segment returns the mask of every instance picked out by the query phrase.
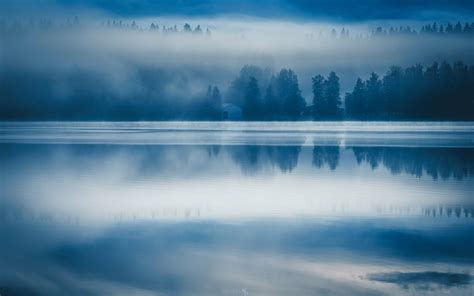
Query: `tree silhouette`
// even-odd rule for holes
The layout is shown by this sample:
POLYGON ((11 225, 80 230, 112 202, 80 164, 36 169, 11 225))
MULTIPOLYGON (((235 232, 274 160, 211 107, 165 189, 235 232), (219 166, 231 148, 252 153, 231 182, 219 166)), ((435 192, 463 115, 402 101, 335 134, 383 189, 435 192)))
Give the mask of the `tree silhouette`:
POLYGON ((316 119, 322 118, 320 117, 327 112, 325 110, 324 93, 324 77, 319 74, 312 78, 313 103, 313 118, 316 119))
POLYGON ((192 119, 217 120, 222 120, 221 112, 222 98, 219 89, 215 86, 209 85, 207 89, 206 95, 205 95, 203 100, 198 104, 192 107, 193 109, 190 114, 192 119))
POLYGON ((451 64, 444 62, 440 64, 434 63, 425 69, 420 64, 403 69, 394 65, 380 80, 377 74, 373 73, 367 81, 358 80, 352 92, 346 95, 346 118, 370 120, 389 119, 427 120, 474 120, 474 114, 474 70, 474 66, 468 66, 461 62, 451 64))
POLYGON ((335 119, 339 118, 342 113, 341 105, 340 92, 339 78, 335 72, 331 72, 326 80, 322 75, 319 74, 312 78, 313 102, 313 115, 314 119, 335 119))
POLYGON ((256 120, 261 119, 261 108, 260 95, 260 91, 257 80, 253 77, 251 77, 246 87, 244 100, 243 113, 244 119, 249 120, 256 120))
POLYGON ((298 118, 306 104, 304 100, 301 95, 301 92, 299 88, 298 79, 295 73, 290 69, 282 69, 279 73, 275 80, 276 88, 276 97, 280 99, 280 104, 281 108, 279 112, 282 118, 285 118, 294 120, 298 118))
POLYGON ((382 99, 382 83, 379 77, 376 73, 372 73, 366 83, 366 88, 367 104, 368 112, 377 116, 380 116, 382 109, 383 104, 382 99))
POLYGON ((403 71, 400 67, 392 66, 383 79, 383 95, 384 99, 382 100, 380 108, 384 113, 388 113, 392 110, 396 110, 396 106, 397 102, 402 102, 404 95, 402 91, 403 83, 403 71))
POLYGON ((358 78, 355 86, 352 93, 346 93, 345 103, 347 118, 352 119, 366 119, 366 108, 367 103, 366 98, 366 91, 365 82, 362 81, 362 79, 358 78))
POLYGON ((274 85, 273 87, 274 81, 273 83, 274 78, 272 78, 272 79, 266 90, 264 101, 264 111, 263 109, 264 116, 266 120, 274 120, 278 111, 278 103, 274 93, 274 85))
POLYGON ((194 34, 198 34, 199 35, 203 33, 203 32, 200 25, 197 25, 193 32, 194 34))
POLYGON ((327 113, 325 117, 332 119, 338 118, 341 113, 341 108, 340 89, 339 78, 335 72, 331 72, 328 77, 324 84, 324 97, 325 109, 327 113))
POLYGON ((243 107, 244 103, 246 88, 248 84, 251 77, 253 77, 257 80, 259 89, 266 89, 269 83, 271 77, 271 73, 269 69, 263 69, 257 66, 251 65, 245 65, 241 69, 237 78, 232 81, 227 93, 226 97, 226 101, 234 104, 238 106, 243 107))
POLYGON ((187 22, 183 27, 183 31, 186 33, 191 33, 192 31, 191 27, 187 22))

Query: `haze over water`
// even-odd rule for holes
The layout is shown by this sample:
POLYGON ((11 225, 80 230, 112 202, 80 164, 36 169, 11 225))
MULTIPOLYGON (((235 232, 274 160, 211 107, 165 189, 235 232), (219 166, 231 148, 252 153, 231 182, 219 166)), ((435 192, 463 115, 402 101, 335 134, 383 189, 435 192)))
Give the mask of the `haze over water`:
POLYGON ((0 294, 5 295, 348 295, 469 295, 473 293, 474 224, 474 125, 470 123, 397 123, 313 122, 246 123, 170 122, 9 123, 0 123, 0 231, 1 239, 0 294))

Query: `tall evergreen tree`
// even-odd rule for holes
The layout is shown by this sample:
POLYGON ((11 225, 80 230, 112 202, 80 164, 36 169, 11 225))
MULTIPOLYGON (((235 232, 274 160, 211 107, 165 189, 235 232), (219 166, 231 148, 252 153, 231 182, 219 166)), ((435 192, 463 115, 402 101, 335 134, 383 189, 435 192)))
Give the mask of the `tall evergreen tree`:
POLYGON ((397 107, 397 103, 402 101, 404 95, 402 90, 403 84, 403 72, 401 68, 393 65, 383 78, 382 84, 383 90, 382 98, 380 99, 381 103, 380 109, 383 109, 387 116, 392 115, 396 113, 397 107))
POLYGON ((324 84, 324 100, 326 115, 327 119, 334 119, 339 117, 341 113, 341 106, 340 89, 339 78, 335 72, 331 72, 328 77, 324 84))
POLYGON ((313 118, 316 119, 322 118, 325 113, 326 113, 325 109, 324 94, 324 77, 319 74, 312 78, 313 103, 313 108, 312 112, 313 114, 313 118))
POLYGON ((191 33, 192 31, 192 30, 191 26, 187 23, 183 26, 183 32, 187 33, 191 33))
POLYGON ((222 100, 219 89, 215 86, 208 85, 206 97, 203 103, 201 109, 203 109, 198 112, 197 117, 202 118, 209 120, 221 120, 221 110, 222 100))
POLYGON ((439 71, 439 67, 438 63, 433 63, 431 66, 427 67, 424 73, 423 85, 419 86, 423 88, 423 95, 420 104, 423 105, 423 109, 420 112, 423 119, 429 119, 436 113, 440 112, 439 104, 440 102, 440 92, 439 71))
POLYGON ((361 78, 358 78, 355 86, 352 92, 347 94, 345 99, 346 115, 349 119, 365 119, 366 115, 366 109, 367 105, 366 100, 366 93, 365 82, 363 82, 361 78))
POLYGON ((261 119, 261 111, 260 94, 260 90, 258 86, 258 81, 253 77, 251 77, 246 87, 244 100, 243 113, 244 119, 249 120, 256 120, 261 119))
POLYGON ((405 68, 404 78, 404 92, 405 94, 399 106, 400 107, 399 114, 403 114, 403 117, 414 119, 420 119, 421 113, 424 113, 424 108, 427 108, 422 103, 422 98, 423 92, 422 87, 424 78, 423 75, 423 68, 420 64, 405 68))
POLYGON ((266 90, 264 101, 264 105, 263 109, 264 117, 267 120, 273 120, 276 118, 276 114, 278 110, 278 105, 274 90, 274 81, 273 83, 274 78, 272 78, 272 79, 266 90))
POLYGON ((238 77, 232 81, 228 91, 226 95, 226 101, 237 105, 243 108, 246 87, 251 77, 254 77, 258 82, 259 89, 266 89, 269 83, 271 76, 271 71, 267 68, 263 69, 257 66, 251 65, 245 65, 240 71, 238 77))
POLYGON ((382 83, 379 77, 376 73, 372 73, 370 77, 366 82, 367 98, 367 108, 369 112, 373 116, 379 117, 382 110, 383 103, 382 102, 382 83))
POLYGON ((281 116, 286 118, 293 119, 297 119, 300 115, 304 108, 306 104, 305 100, 302 98, 297 76, 291 69, 282 69, 279 73, 275 81, 277 94, 276 95, 281 101, 281 105, 282 109, 280 111, 281 116))

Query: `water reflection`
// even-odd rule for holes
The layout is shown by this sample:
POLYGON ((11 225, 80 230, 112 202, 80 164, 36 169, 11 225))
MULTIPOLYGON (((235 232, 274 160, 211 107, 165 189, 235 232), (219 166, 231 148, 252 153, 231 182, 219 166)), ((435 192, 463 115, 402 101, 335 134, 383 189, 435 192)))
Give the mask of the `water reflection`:
MULTIPOLYGON (((0 162, 5 166, 16 166, 20 164, 34 166, 40 163, 48 164, 60 155, 65 157, 64 161, 73 162, 78 165, 99 161, 104 161, 118 155, 122 155, 127 159, 131 158, 139 164, 144 173, 152 171, 156 172, 169 170, 199 157, 202 162, 211 162, 223 155, 230 158, 245 174, 252 174, 271 168, 275 168, 284 173, 291 173, 299 164, 300 153, 304 147, 300 145, 280 146, 245 145, 231 146, 221 146, 217 145, 205 146, 129 146, 107 145, 37 145, 3 144, 0 148, 0 162), (207 155, 202 155, 203 150, 207 155)), ((394 175, 403 173, 421 177, 426 174, 435 179, 439 178, 445 180, 452 178, 459 180, 474 176, 474 149, 468 148, 417 148, 395 147, 356 147, 320 146, 314 145, 312 149, 312 156, 311 160, 313 167, 320 169, 327 167, 333 171, 338 169, 341 153, 352 150, 354 160, 360 165, 367 164, 374 170, 378 169, 382 166, 390 171, 394 175)))
POLYGON ((387 273, 373 274, 368 277, 372 280, 397 284, 406 289, 413 287, 418 290, 424 290, 437 289, 445 287, 466 286, 470 284, 472 279, 471 274, 459 273, 453 273, 445 272, 447 273, 435 272, 414 272, 410 273, 394 272, 392 273, 387 273))
POLYGON ((78 145, 0 144, 0 235, 9 239, 0 243, 0 294, 7 295, 276 295, 327 294, 331 295, 436 294, 468 295, 472 290, 474 247, 474 199, 474 149, 470 148, 309 146, 296 141, 290 145, 78 145))
POLYGON ((267 167, 273 168, 277 168, 282 172, 291 172, 298 164, 299 155, 301 150, 301 146, 228 146, 226 147, 234 162, 241 168, 243 173, 248 174, 253 174, 263 170, 267 167))
POLYGON ((121 219, 128 217, 176 218, 277 217, 299 215, 375 215, 418 214, 435 217, 471 217, 474 203, 471 197, 474 192, 474 149, 468 148, 339 147, 333 146, 261 146, 257 145, 235 146, 200 146, 68 145, 37 145, 3 144, 0 148, 1 179, 3 203, 14 203, 18 207, 31 209, 43 218, 60 214, 68 216, 83 216, 101 218, 105 215, 121 219))
POLYGON ((374 170, 381 164, 388 169, 394 174, 398 174, 402 172, 414 175, 420 177, 425 173, 436 179, 440 178, 445 180, 450 178, 461 179, 474 175, 474 149, 450 148, 424 148, 376 147, 353 147, 353 151, 358 163, 367 162, 374 170))
POLYGON ((332 170, 336 169, 339 163, 340 152, 339 151, 339 147, 323 146, 317 147, 319 146, 314 146, 313 151, 312 163, 315 167, 320 168, 321 168, 326 165, 332 170))
POLYGON ((471 287, 474 239, 468 234, 473 225, 457 224, 428 225, 414 219, 396 219, 392 220, 365 220, 321 222, 306 220, 227 223, 202 222, 196 223, 132 223, 118 224, 99 232, 86 232, 79 227, 67 228, 39 223, 1 226, 1 231, 11 239, 0 247, 5 258, 0 269, 0 292, 5 293, 21 293, 45 295, 81 294, 92 295, 115 294, 188 295, 241 295, 243 288, 250 294, 299 295, 314 293, 357 295, 403 294, 407 288, 417 294, 434 285, 433 294, 469 295, 471 287))

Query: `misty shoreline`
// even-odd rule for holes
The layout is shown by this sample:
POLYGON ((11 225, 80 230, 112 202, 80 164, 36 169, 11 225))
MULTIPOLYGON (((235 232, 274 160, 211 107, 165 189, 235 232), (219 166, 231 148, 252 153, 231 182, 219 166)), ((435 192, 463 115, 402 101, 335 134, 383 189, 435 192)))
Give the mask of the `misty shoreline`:
POLYGON ((134 22, 111 21, 106 17, 87 21, 103 21, 101 26, 89 26, 76 19, 52 24, 46 19, 38 23, 33 22, 3 23, 0 68, 0 120, 74 120, 87 121, 108 120, 117 121, 221 120, 224 115, 227 119, 248 121, 320 120, 473 120, 472 93, 474 23, 442 22, 421 25, 400 21, 392 27, 378 27, 373 24, 329 23, 320 22, 308 23, 272 20, 196 19, 189 25, 186 18, 162 19, 141 18, 134 22), (315 99, 315 88, 322 92, 315 99), (252 76, 256 80, 248 87, 252 76))

